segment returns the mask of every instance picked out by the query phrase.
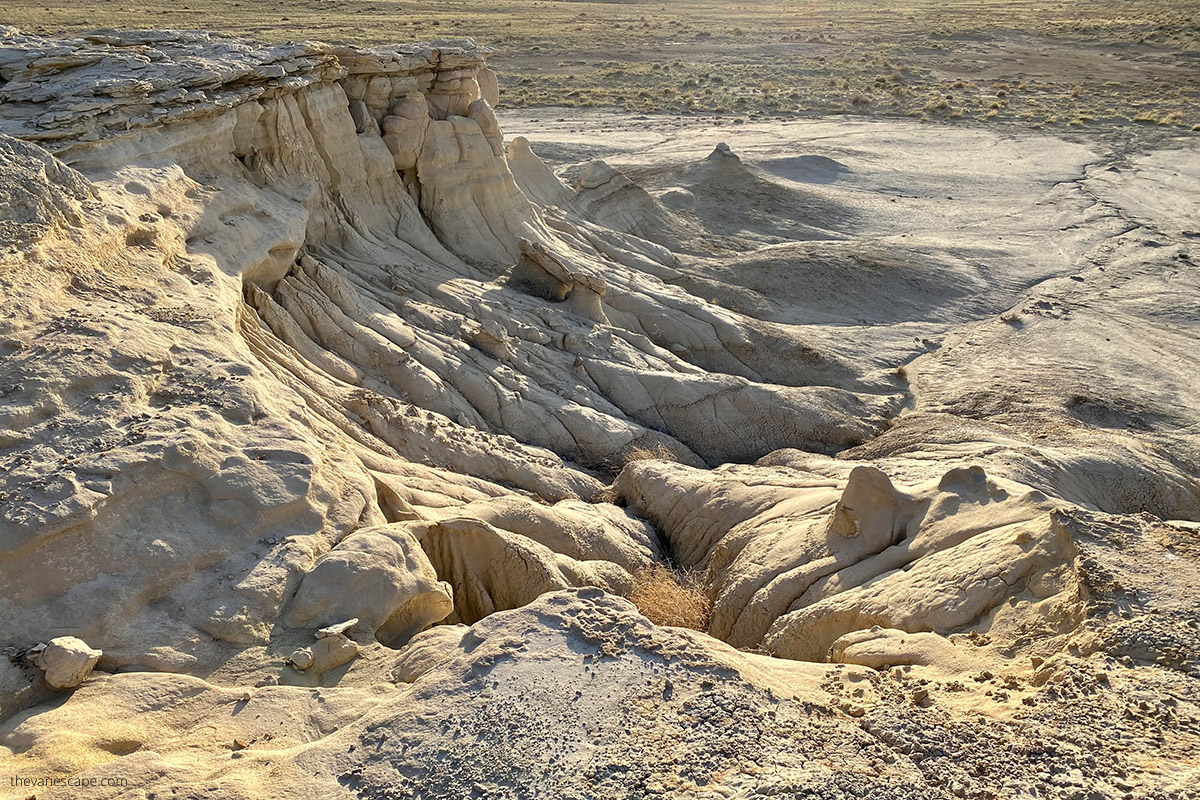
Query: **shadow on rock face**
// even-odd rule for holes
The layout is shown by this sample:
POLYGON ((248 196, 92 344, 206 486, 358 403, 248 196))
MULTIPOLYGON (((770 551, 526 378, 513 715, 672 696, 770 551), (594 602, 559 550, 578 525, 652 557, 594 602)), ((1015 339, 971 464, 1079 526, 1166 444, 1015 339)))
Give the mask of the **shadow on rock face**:
POLYGON ((795 157, 766 160, 756 163, 761 169, 775 176, 798 182, 817 184, 832 184, 839 180, 842 176, 854 172, 850 167, 834 159, 819 155, 804 155, 795 157))
POLYGON ((705 158, 687 165, 621 167, 625 178, 658 193, 656 212, 666 223, 649 232, 649 237, 684 253, 702 254, 711 252, 752 250, 763 245, 794 241, 839 239, 857 228, 861 212, 850 206, 786 182, 831 183, 849 169, 823 156, 803 156, 785 161, 805 160, 803 168, 771 169, 779 160, 760 163, 744 161, 723 141, 705 158), (793 177, 803 172, 809 178, 793 177), (659 203, 672 209, 668 213, 659 203))

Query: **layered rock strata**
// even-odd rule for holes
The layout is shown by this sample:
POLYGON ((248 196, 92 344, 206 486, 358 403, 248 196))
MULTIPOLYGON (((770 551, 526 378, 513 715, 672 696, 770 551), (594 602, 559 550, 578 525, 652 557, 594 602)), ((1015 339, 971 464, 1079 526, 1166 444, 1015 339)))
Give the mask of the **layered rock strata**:
MULTIPOLYGON (((6 310, 0 321, 0 639, 11 648, 0 686, 5 762, 58 775, 125 776, 149 792, 256 797, 289 785, 330 796, 701 796, 716 781, 722 795, 834 785, 847 774, 875 789, 937 784, 894 754, 933 687, 951 696, 969 673, 1032 696, 1053 677, 1087 673, 1084 657, 1107 650, 1091 614, 1118 591, 1097 578, 1087 542, 1108 536, 1159 541, 1162 520, 1109 516, 1140 498, 1162 517, 1191 515, 1200 492, 1183 456, 1109 440, 1071 455, 1113 466, 1098 479, 1030 443, 995 441, 973 450, 929 420, 953 401, 931 389, 916 401, 902 371, 864 364, 786 320, 765 321, 699 295, 693 254, 718 250, 683 240, 682 218, 615 168, 594 162, 568 187, 520 138, 506 145, 493 109, 498 89, 484 49, 468 39, 360 50, 305 42, 271 46, 199 32, 103 32, 51 40, 6 29, 0 39, 0 283, 6 310), (707 633, 654 627, 631 606, 648 567, 661 563, 695 573, 713 612, 707 633), (903 436, 923 423, 946 450, 927 458, 903 436), (674 768, 659 756, 680 739, 695 768, 674 768), (1137 481, 1169 461, 1155 490, 1139 494, 1137 481), (832 760, 807 744, 824 737, 842 754, 832 760), (62 706, 38 705, 80 685, 62 706), (873 701, 882 715, 857 724, 873 701), (773 758, 785 773, 763 776, 773 758)), ((762 196, 762 178, 724 146, 690 174, 762 196)), ((952 352, 914 363, 918 384, 954 364, 952 352)), ((1010 711, 992 688, 979 703, 999 719, 1010 711)), ((1030 720, 1021 732, 1055 730, 1053 721, 1030 720)))

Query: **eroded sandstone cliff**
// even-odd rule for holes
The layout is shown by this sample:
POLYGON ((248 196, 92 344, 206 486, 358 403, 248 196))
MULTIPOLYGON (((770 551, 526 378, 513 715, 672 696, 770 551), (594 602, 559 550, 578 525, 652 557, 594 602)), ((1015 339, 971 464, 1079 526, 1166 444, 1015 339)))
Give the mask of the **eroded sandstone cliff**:
MULTIPOLYGON (((504 143, 487 49, 466 39, 362 50, 307 43, 268 46, 202 33, 106 32, 64 41, 6 31, 0 46, 0 167, 4 183, 0 339, 0 639, 11 646, 0 695, 11 771, 125 776, 144 791, 255 797, 298 785, 302 796, 703 796, 711 784, 738 796, 758 786, 854 793, 846 774, 874 796, 931 777, 894 755, 934 686, 1005 677, 1005 687, 973 699, 999 718, 1048 681, 1092 680, 1104 642, 1093 612, 1115 588, 1097 581, 1086 541, 1116 535, 1159 541, 1164 519, 1200 518, 1200 493, 1187 436, 1066 434, 1051 443, 958 417, 935 376, 954 363, 922 358, 901 372, 810 340, 803 328, 704 299, 689 253, 735 261, 759 243, 710 224, 717 250, 688 240, 689 220, 604 163, 594 163, 569 187, 520 139, 504 143), (649 625, 627 601, 643 568, 663 562, 698 573, 714 609, 708 635, 649 625), (93 676, 57 711, 26 647, 70 634, 101 650, 93 676), (876 700, 906 719, 859 721, 876 700), (830 761, 812 736, 843 753, 830 761)), ((688 175, 737 189, 763 179, 725 147, 688 175)), ((1173 788, 1182 755, 1151 771, 1140 785, 1173 788)), ((1131 767, 1083 765, 1093 783, 1131 767)), ((1196 669, 1190 649, 1170 666, 1196 669)), ((1061 741, 1058 759, 1084 758, 1061 741)))

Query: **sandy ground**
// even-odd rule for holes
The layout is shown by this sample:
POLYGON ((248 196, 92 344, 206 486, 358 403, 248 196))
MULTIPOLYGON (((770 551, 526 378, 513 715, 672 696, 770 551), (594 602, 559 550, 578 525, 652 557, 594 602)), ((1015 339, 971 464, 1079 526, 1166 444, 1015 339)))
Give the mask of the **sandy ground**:
MULTIPOLYGON (((580 117, 524 111, 504 115, 509 135, 525 135, 569 180, 587 159, 602 158, 648 187, 712 242, 729 232, 762 246, 693 255, 678 282, 728 307, 799 328, 800 335, 882 383, 899 368, 912 412, 944 411, 1015 425, 1029 435, 1052 438, 1064 429, 1049 419, 1065 409, 1071 425, 1101 424, 1136 435, 1140 423, 1172 439, 1186 475, 1197 461, 1190 433, 1197 417, 1184 387, 1195 385, 1188 367, 1195 328, 1186 277, 1195 271, 1197 195, 1196 142, 1189 136, 1139 136, 1117 129, 1097 138, 1008 128, 991 130, 855 118, 749 123, 597 113, 580 117), (748 166, 735 176, 697 175, 694 165, 724 141, 748 166)), ((1147 511, 1188 518, 1193 505, 1131 500, 1132 507, 1098 501, 1104 510, 1147 511)))
MULTIPOLYGON (((775 321, 813 326, 813 335, 826 336, 822 323, 833 323, 875 341, 848 345, 856 357, 877 359, 880 366, 894 368, 927 349, 953 325, 1001 313, 1038 282, 1077 271, 1090 248, 1129 227, 1127 222, 1081 187, 1086 177, 1108 180, 1107 166, 1128 163, 1140 147, 1153 149, 1151 160, 1164 162, 1183 209, 1189 207, 1187 165, 1195 146, 1189 136, 1153 137, 1144 144, 1112 132, 1108 137, 1063 136, 1009 126, 999 129, 955 127, 911 121, 853 117, 738 123, 725 118, 694 118, 561 109, 507 111, 501 116, 508 136, 522 136, 569 181, 590 159, 603 159, 660 195, 679 183, 687 164, 700 162, 722 141, 758 171, 763 184, 709 208, 695 207, 700 228, 728 219, 727 229, 774 247, 759 254, 765 260, 784 260, 793 278, 815 277, 800 294, 770 282, 781 275, 763 276, 756 296, 726 297, 731 307, 769 314, 775 321), (800 233, 801 238, 838 248, 865 247, 888 250, 908 275, 899 287, 885 274, 874 285, 860 274, 846 274, 844 286, 820 270, 823 245, 815 244, 786 258, 795 226, 773 214, 772 183, 795 193, 786 199, 813 229, 800 233)), ((755 289, 754 274, 739 264, 754 257, 742 251, 729 262, 698 260, 697 271, 713 270, 727 283, 755 289)), ((1155 189, 1124 188, 1145 203, 1155 189)))

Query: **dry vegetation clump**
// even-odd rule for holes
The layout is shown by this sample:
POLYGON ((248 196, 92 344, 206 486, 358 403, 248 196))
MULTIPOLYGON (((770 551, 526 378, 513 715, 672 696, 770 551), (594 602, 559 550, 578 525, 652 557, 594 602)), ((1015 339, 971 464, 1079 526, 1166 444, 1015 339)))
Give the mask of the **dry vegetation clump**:
POLYGON ((662 564, 655 564, 635 572, 634 577, 634 590, 629 598, 646 618, 658 625, 681 627, 702 631, 707 630, 712 608, 712 602, 702 588, 699 576, 693 573, 673 570, 662 564))
POLYGON ((677 462, 679 457, 662 443, 657 443, 652 446, 636 445, 628 449, 624 454, 624 463, 626 464, 637 461, 650 460, 663 460, 677 462))
MULTIPOLYGON (((679 461, 678 456, 660 442, 650 446, 638 444, 630 446, 615 459, 592 465, 599 469, 614 475, 619 472, 627 465, 633 462, 652 460, 661 460, 675 462, 679 461)), ((609 485, 600 490, 591 498, 592 502, 624 505, 624 500, 617 492, 614 485, 609 485)))

